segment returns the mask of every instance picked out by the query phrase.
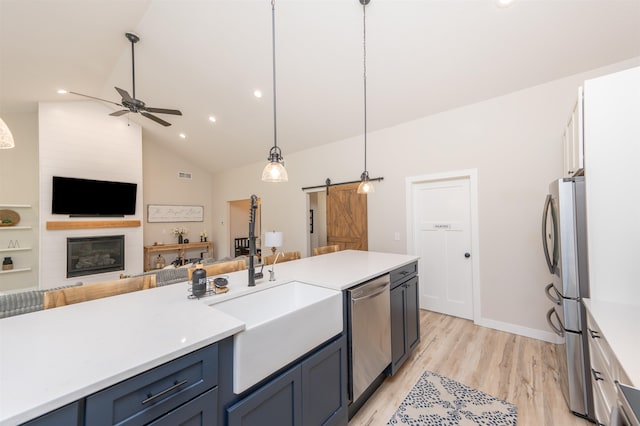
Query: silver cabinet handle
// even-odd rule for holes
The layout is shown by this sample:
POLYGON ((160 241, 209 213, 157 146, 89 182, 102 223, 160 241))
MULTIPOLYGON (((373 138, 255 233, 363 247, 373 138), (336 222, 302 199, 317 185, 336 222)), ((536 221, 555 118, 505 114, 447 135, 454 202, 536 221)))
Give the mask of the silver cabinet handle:
POLYGON ((148 394, 146 399, 142 401, 143 405, 148 403, 184 385, 187 383, 187 380, 180 381, 182 382, 175 381, 173 385, 166 389, 160 392, 155 395, 148 394))
POLYGON ((589 333, 592 339, 597 339, 601 338, 598 331, 596 331, 590 328, 588 328, 589 333))
POLYGON ((599 381, 604 381, 604 378, 602 377, 602 373, 592 368, 591 368, 594 379, 594 380, 599 381))
POLYGON ((352 303, 355 303, 359 301, 368 299, 376 296, 382 293, 386 290, 388 290, 388 284, 385 284, 384 286, 380 288, 380 290, 362 297, 356 298, 352 298, 352 303))

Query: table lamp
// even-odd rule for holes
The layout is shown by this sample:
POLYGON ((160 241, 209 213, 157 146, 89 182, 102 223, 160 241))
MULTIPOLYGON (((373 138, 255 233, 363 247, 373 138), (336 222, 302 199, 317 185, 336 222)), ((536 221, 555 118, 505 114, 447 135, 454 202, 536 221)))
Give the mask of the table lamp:
POLYGON ((265 236, 264 245, 267 247, 271 247, 272 253, 275 254, 277 247, 281 247, 283 242, 283 232, 270 231, 272 232, 265 232, 265 236))

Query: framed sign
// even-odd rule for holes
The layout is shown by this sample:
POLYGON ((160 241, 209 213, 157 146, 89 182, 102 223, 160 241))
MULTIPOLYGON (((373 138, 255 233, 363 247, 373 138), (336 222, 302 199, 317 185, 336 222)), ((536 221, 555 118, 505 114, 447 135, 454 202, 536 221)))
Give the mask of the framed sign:
POLYGON ((204 210, 203 206, 193 205, 163 205, 147 204, 147 222, 150 223, 175 222, 203 222, 204 218, 204 210))

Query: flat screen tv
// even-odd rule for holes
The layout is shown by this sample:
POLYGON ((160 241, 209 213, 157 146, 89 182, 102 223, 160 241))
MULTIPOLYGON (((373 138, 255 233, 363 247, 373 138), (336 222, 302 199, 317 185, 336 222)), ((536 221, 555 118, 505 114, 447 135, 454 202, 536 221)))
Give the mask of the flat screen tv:
POLYGON ((62 214, 79 217, 98 216, 122 216, 135 214, 137 187, 137 183, 116 182, 53 176, 52 209, 52 214, 62 214))

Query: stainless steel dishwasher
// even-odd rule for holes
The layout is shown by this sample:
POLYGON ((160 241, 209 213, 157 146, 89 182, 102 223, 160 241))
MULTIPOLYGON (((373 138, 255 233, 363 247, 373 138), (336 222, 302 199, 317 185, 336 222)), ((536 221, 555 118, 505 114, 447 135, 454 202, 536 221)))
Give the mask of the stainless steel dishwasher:
POLYGON ((349 295, 351 315, 350 322, 351 331, 352 371, 352 400, 356 401, 369 386, 385 369, 391 363, 391 333, 390 310, 390 278, 388 274, 367 282, 348 291, 349 295))

